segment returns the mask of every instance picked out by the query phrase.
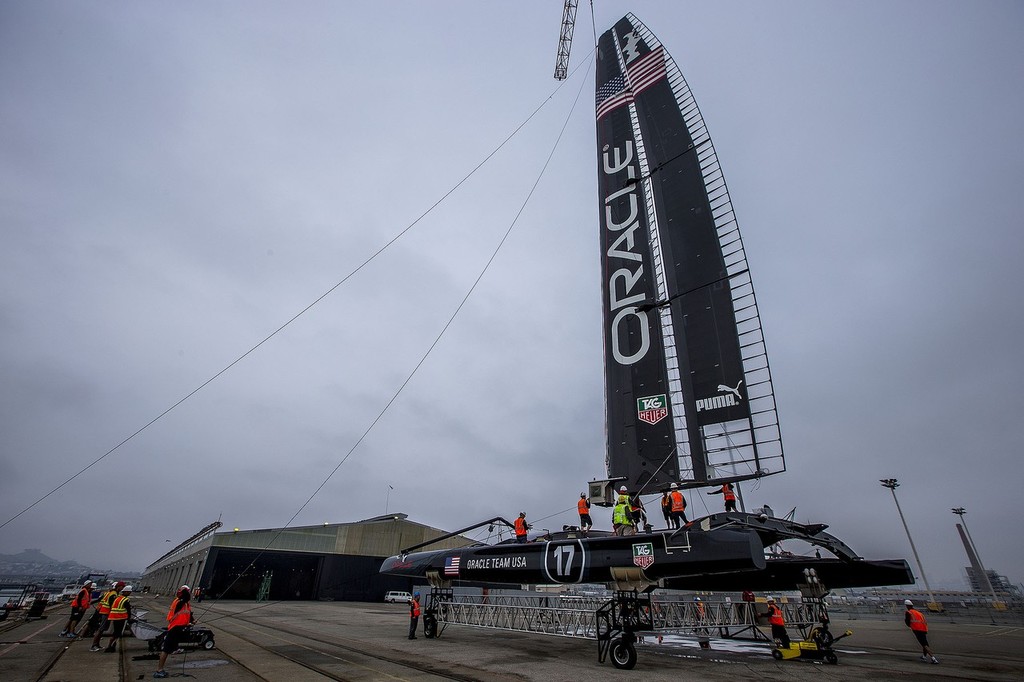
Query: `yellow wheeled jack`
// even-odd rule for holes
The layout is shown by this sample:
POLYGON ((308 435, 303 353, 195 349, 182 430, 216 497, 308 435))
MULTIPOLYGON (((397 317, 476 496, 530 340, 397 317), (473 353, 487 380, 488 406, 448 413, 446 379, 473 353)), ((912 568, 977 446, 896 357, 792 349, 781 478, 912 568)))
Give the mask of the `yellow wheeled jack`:
POLYGON ((777 660, 787 660, 797 658, 808 658, 814 660, 823 660, 829 664, 838 664, 838 659, 833 648, 834 643, 853 634, 852 630, 847 630, 838 637, 833 637, 828 628, 827 618, 821 625, 814 627, 803 641, 791 641, 788 649, 777 645, 772 650, 772 656, 777 660))

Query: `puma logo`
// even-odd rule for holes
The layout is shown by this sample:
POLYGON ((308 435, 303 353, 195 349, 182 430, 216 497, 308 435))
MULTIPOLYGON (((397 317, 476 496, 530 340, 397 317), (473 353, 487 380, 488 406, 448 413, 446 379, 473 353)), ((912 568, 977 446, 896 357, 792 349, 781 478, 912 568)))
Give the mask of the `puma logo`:
POLYGON ((737 400, 742 400, 742 396, 740 394, 739 389, 743 382, 743 379, 737 384, 736 388, 732 388, 725 385, 719 384, 717 390, 721 392, 729 392, 735 395, 737 400))

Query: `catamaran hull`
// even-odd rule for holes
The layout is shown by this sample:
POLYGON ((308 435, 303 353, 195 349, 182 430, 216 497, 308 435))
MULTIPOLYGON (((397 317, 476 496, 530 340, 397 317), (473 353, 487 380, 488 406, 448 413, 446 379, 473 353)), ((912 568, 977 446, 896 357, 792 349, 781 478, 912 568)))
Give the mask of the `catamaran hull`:
POLYGON ((571 537, 525 543, 504 543, 497 545, 414 553, 389 557, 381 566, 380 573, 426 579, 432 576, 440 579, 499 584, 543 584, 610 583, 626 579, 654 583, 666 578, 684 575, 696 577, 735 572, 757 571, 765 567, 765 558, 759 536, 750 530, 718 530, 711 532, 697 530, 674 533, 666 531, 631 536, 571 537))

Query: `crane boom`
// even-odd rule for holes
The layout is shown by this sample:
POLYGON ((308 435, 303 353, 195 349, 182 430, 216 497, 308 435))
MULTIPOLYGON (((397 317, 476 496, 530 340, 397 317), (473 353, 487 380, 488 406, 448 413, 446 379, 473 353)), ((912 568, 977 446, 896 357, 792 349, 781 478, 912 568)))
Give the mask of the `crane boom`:
POLYGON ((569 58, 578 2, 578 0, 565 0, 561 25, 559 42, 554 73, 554 78, 558 80, 565 80, 567 76, 569 58))

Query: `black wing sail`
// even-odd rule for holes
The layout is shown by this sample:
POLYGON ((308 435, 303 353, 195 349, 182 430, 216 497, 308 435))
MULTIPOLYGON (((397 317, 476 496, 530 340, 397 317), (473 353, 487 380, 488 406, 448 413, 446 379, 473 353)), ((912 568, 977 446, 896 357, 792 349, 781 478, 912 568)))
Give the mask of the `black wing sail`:
POLYGON ((674 481, 691 487, 748 479, 783 471, 785 466, 772 386, 761 326, 745 256, 722 171, 696 102, 674 62, 650 31, 630 14, 601 36, 598 47, 596 115, 597 120, 606 384, 607 467, 610 478, 625 477, 631 487, 650 491, 674 481))

